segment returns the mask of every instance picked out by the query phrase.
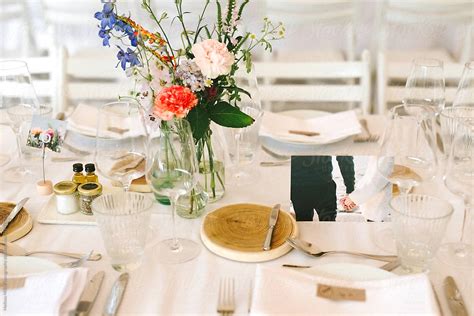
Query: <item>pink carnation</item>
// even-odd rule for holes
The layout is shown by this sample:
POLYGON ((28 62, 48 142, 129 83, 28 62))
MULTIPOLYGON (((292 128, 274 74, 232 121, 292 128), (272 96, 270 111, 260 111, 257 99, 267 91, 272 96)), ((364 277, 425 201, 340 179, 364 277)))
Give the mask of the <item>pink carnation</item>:
POLYGON ((155 97, 153 110, 153 114, 160 118, 164 120, 171 120, 175 116, 179 118, 185 117, 193 107, 197 105, 198 101, 197 97, 194 94, 189 88, 175 85, 175 86, 166 87, 161 90, 159 94, 155 97))
POLYGON ((226 45, 217 41, 212 39, 208 39, 196 44, 194 44, 191 50, 195 57, 194 60, 199 67, 203 75, 208 78, 214 79, 221 75, 225 75, 229 73, 234 62, 234 55, 228 51, 226 45))

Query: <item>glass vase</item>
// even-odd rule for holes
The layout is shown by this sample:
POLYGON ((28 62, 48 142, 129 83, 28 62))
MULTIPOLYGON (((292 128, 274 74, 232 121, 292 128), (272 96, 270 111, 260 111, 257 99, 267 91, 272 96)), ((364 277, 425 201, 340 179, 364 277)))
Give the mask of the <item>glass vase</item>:
POLYGON ((211 203, 223 198, 225 191, 225 152, 222 140, 223 136, 219 132, 217 128, 213 127, 207 131, 203 138, 196 142, 196 153, 199 166, 198 183, 190 193, 181 197, 178 201, 177 208, 177 214, 182 217, 187 218, 195 218, 201 216, 204 212, 207 203, 211 203))

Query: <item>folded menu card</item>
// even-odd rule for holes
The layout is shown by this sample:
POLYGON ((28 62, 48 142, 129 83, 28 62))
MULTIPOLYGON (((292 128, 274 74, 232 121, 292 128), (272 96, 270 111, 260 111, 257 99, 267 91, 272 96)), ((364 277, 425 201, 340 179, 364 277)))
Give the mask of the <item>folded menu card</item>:
POLYGON ((284 141, 304 143, 323 144, 341 140, 347 137, 361 133, 361 127, 354 111, 345 111, 341 112, 312 118, 301 119, 282 114, 269 112, 264 113, 260 131, 260 135, 266 136, 284 141))
POLYGON ((259 265, 257 269, 251 309, 251 315, 273 315, 278 314, 291 315, 370 314, 376 315, 387 314, 435 315, 439 313, 429 279, 425 274, 417 274, 370 281, 351 281, 313 275, 299 270, 277 267, 267 267, 259 265))
POLYGON ((28 276, 24 278, 16 276, 6 280, 2 280, 2 287, 5 287, 5 293, 0 300, 1 306, 6 307, 6 315, 30 314, 53 315, 63 315, 76 308, 78 302, 87 280, 87 269, 80 268, 74 269, 62 269, 28 276))
MULTIPOLYGON (((133 117, 124 117, 117 120, 117 116, 111 117, 103 116, 100 123, 101 129, 100 135, 105 138, 112 138, 117 139, 121 138, 134 137, 142 135, 143 128, 140 121, 133 117), (122 128, 125 126, 130 126, 135 127, 130 130, 122 128)), ((92 106, 84 104, 79 104, 67 120, 68 122, 68 129, 84 135, 95 137, 97 133, 97 121, 100 107, 92 106)))

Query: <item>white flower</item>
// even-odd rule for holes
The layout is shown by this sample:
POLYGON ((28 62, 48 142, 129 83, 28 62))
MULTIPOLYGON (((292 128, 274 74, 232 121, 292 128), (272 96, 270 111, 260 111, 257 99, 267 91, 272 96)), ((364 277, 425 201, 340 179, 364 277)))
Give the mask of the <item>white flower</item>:
POLYGON ((229 73, 233 64, 235 59, 233 54, 228 51, 226 45, 217 41, 212 39, 208 39, 196 44, 194 44, 191 50, 195 57, 194 61, 199 67, 203 75, 208 78, 214 79, 221 75, 225 75, 229 73))

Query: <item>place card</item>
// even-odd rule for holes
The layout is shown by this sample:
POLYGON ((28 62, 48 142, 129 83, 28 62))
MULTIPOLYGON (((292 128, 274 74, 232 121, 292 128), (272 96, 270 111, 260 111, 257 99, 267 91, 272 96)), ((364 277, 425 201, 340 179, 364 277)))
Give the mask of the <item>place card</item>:
POLYGON ((366 301, 366 293, 365 289, 359 289, 343 287, 334 286, 323 284, 317 284, 317 296, 320 297, 333 300, 340 301, 344 300, 349 301, 366 301))

